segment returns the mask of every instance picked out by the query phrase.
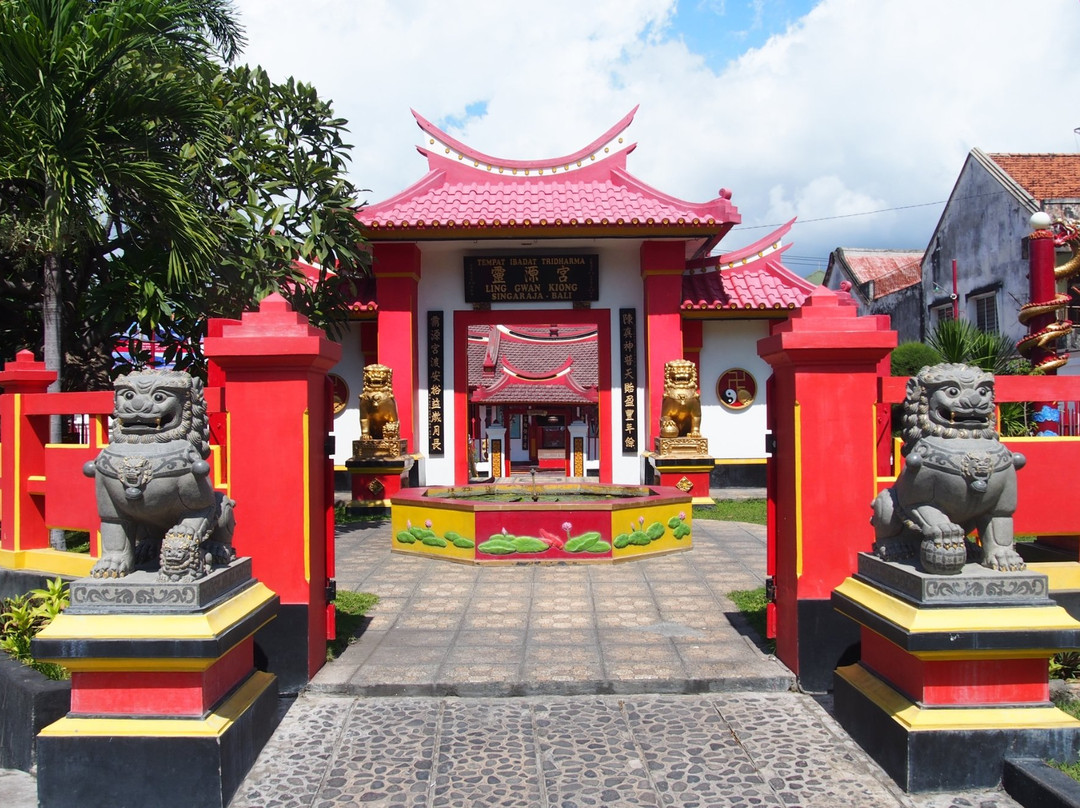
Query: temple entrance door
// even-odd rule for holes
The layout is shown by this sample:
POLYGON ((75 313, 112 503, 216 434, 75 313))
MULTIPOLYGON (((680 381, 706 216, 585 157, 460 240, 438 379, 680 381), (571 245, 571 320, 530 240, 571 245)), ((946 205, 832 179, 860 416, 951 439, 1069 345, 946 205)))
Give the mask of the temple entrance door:
POLYGON ((570 430, 586 429, 586 442, 595 457, 593 473, 603 482, 611 482, 612 462, 611 328, 610 309, 560 309, 556 310, 458 311, 453 315, 454 363, 454 418, 453 431, 455 484, 466 484, 470 478, 470 452, 474 458, 486 448, 482 437, 487 427, 496 422, 506 428, 504 454, 505 468, 512 470, 550 469, 565 471, 571 444, 570 430), (553 341, 559 338, 558 329, 593 334, 596 385, 584 390, 569 378, 574 362, 555 368, 546 378, 543 367, 518 367, 514 361, 501 363, 496 355, 485 358, 487 348, 476 353, 478 326, 498 327, 505 336, 519 330, 528 337, 551 328, 553 341), (515 378, 502 379, 503 392, 492 390, 501 375, 515 378), (478 373, 485 375, 481 384, 469 383, 478 373), (511 395, 505 390, 516 382, 518 389, 511 395), (559 387, 559 396, 550 392, 559 387))

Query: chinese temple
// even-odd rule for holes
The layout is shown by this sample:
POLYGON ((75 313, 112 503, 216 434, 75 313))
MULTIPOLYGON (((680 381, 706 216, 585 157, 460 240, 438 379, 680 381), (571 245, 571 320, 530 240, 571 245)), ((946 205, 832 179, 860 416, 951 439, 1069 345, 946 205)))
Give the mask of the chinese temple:
POLYGON ((529 470, 597 478, 601 482, 639 484, 646 473, 643 458, 659 433, 666 361, 686 358, 697 366, 701 391, 701 429, 717 465, 751 471, 765 462, 767 364, 757 356, 756 343, 801 305, 814 286, 784 267, 781 258, 792 221, 751 246, 725 253, 719 250, 721 239, 742 220, 728 189, 706 202, 687 202, 650 186, 627 171, 627 159, 637 146, 624 138, 636 108, 597 139, 572 154, 545 160, 502 159, 471 149, 414 112, 424 140, 417 150, 427 159, 428 173, 400 193, 357 211, 373 252, 373 287, 357 305, 351 331, 343 340, 343 358, 335 369, 337 466, 341 470, 359 433, 358 401, 365 364, 378 363, 392 368, 401 437, 416 460, 421 484, 457 484, 529 470), (571 466, 570 435, 584 436, 585 461, 571 466), (487 440, 492 429, 505 436, 506 450, 493 460, 487 440))

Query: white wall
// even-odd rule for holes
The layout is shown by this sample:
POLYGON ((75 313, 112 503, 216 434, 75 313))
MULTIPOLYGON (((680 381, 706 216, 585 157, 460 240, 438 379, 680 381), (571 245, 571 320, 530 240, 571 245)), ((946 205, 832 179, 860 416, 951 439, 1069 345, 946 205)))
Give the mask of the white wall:
POLYGON ((352 442, 360 438, 360 426, 358 398, 363 388, 363 369, 365 362, 361 351, 359 322, 352 322, 348 332, 341 337, 342 359, 329 371, 345 379, 349 389, 349 395, 346 409, 334 418, 333 429, 336 444, 334 458, 335 468, 344 468, 344 464, 352 455, 352 442))
POLYGON ((701 388, 702 417, 701 432, 708 439, 710 454, 717 459, 759 459, 765 457, 766 407, 766 383, 772 372, 771 366, 758 357, 756 345, 758 340, 768 336, 768 320, 718 320, 704 322, 699 384, 701 388), (732 368, 742 368, 752 375, 757 385, 757 394, 752 405, 745 410, 733 412, 722 406, 717 395, 716 383, 721 373, 732 368))

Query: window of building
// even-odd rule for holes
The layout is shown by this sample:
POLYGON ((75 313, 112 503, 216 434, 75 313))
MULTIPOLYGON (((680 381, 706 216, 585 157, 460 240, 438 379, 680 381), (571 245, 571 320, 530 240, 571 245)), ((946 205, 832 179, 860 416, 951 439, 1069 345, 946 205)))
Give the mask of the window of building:
POLYGON ((931 309, 932 319, 935 326, 944 321, 954 319, 953 303, 949 303, 936 306, 931 309))
POLYGON ((974 308, 976 326, 981 331, 989 333, 998 331, 998 321, 996 301, 996 293, 990 293, 972 297, 971 302, 974 308))

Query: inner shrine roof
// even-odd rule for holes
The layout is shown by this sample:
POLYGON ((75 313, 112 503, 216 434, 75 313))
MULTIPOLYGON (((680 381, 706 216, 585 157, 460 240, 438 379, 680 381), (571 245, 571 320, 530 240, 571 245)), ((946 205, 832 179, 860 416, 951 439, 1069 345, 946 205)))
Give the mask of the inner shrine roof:
POLYGON ((597 399, 598 369, 597 334, 594 326, 557 324, 541 325, 479 325, 470 327, 468 335, 468 378, 473 400, 491 404, 518 403, 572 404, 596 403, 597 399))
POLYGON ((651 187, 626 171, 626 157, 637 145, 624 143, 623 132, 633 119, 636 108, 598 139, 572 154, 545 160, 510 160, 491 157, 456 141, 414 111, 414 117, 428 140, 417 150, 428 158, 429 172, 413 185, 389 199, 360 209, 357 214, 372 240, 423 240, 503 236, 654 236, 719 238, 742 219, 725 189, 715 199, 702 203, 687 202, 651 187))

